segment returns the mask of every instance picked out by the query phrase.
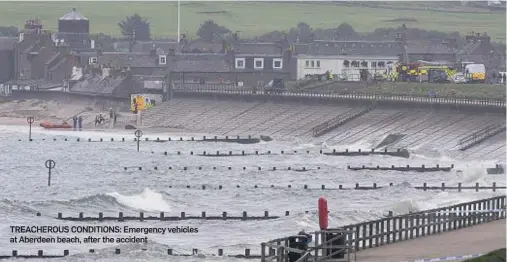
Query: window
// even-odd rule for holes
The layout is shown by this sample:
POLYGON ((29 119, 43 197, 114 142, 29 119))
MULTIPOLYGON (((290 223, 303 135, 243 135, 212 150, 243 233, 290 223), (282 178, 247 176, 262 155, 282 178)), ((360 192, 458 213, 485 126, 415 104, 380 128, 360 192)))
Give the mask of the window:
POLYGON ((374 68, 378 67, 377 66, 377 62, 373 61, 371 63, 371 67, 374 68))
POLYGON ((245 69, 245 58, 236 58, 235 61, 235 68, 238 69, 245 69))
POLYGON ((166 65, 166 56, 164 55, 159 55, 159 64, 162 65, 166 65))
POLYGON ((362 61, 361 63, 361 67, 368 67, 368 62, 366 61, 362 61))
POLYGON ((264 59, 262 58, 254 58, 254 69, 263 69, 264 67, 264 59))
POLYGON ((315 67, 315 62, 313 59, 311 62, 311 66, 312 68, 315 67))
POLYGON ((309 67, 309 60, 306 60, 305 62, 305 66, 308 67, 309 67))
POLYGON ((385 62, 383 61, 379 61, 381 62, 377 62, 379 63, 377 64, 379 68, 384 68, 385 66, 385 62))
POLYGON ((351 67, 356 68, 360 67, 359 66, 359 61, 353 61, 352 60, 351 67))
POLYGON ((317 60, 316 63, 316 67, 320 68, 320 60, 317 60))
POLYGON ((283 60, 280 58, 274 58, 273 61, 273 68, 276 69, 282 69, 283 65, 283 60))
POLYGON ((96 64, 97 62, 97 58, 95 57, 90 57, 89 60, 89 64, 96 64))
POLYGON ((346 60, 343 62, 343 64, 345 68, 349 68, 350 66, 350 61, 346 60))

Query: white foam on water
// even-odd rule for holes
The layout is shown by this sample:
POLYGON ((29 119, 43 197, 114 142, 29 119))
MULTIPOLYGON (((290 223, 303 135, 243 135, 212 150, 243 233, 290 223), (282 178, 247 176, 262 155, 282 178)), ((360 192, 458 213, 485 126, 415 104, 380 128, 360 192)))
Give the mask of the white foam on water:
POLYGON ((163 198, 162 194, 155 192, 148 188, 145 188, 141 194, 129 196, 127 195, 123 195, 117 192, 109 193, 107 195, 114 197, 120 204, 136 209, 142 210, 148 212, 156 212, 154 211, 163 212, 170 212, 171 208, 169 204, 163 198))
POLYGON ((461 194, 456 192, 452 193, 446 192, 444 191, 432 196, 420 198, 409 198, 392 205, 392 208, 395 213, 401 214, 411 212, 415 212, 427 210, 434 209, 447 206, 455 205, 461 203, 468 202, 476 200, 481 198, 475 195, 471 195, 461 194))
POLYGON ((329 146, 330 149, 334 149, 337 151, 344 151, 347 149, 350 151, 358 151, 359 149, 363 150, 372 148, 373 147, 373 143, 369 141, 363 140, 361 140, 357 142, 352 144, 343 145, 329 146))

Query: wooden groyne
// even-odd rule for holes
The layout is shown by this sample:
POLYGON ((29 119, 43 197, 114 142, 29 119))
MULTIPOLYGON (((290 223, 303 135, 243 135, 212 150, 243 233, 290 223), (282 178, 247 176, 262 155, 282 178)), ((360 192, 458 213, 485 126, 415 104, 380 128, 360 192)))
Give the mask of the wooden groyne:
POLYGON ((366 166, 356 167, 347 166, 347 169, 356 171, 361 170, 371 170, 392 171, 400 171, 429 172, 437 172, 441 171, 443 172, 447 172, 451 171, 454 167, 454 165, 452 165, 448 167, 440 167, 438 164, 434 167, 427 167, 424 165, 419 166, 421 167, 416 167, 408 165, 404 166, 395 166, 393 165, 389 167, 383 167, 379 166, 371 167, 366 166))
MULTIPOLYGON (((247 212, 243 211, 241 216, 232 216, 226 212, 223 212, 221 216, 210 216, 204 211, 198 216, 190 216, 184 212, 180 212, 180 216, 166 216, 164 212, 160 212, 159 216, 145 216, 145 212, 140 212, 138 216, 124 216, 124 212, 119 212, 117 216, 106 216, 101 212, 99 212, 97 217, 85 216, 83 212, 80 212, 77 217, 64 217, 62 213, 58 213, 56 219, 60 220, 77 221, 121 221, 119 222, 128 221, 172 221, 195 220, 239 220, 243 221, 260 220, 266 220, 277 219, 281 216, 271 216, 268 211, 265 211, 263 216, 249 216, 247 212)), ((289 216, 290 212, 285 210, 285 216, 289 216)), ((37 212, 37 216, 41 216, 41 214, 37 212)))
MULTIPOLYGON (((172 248, 167 249, 165 254, 169 256, 181 256, 185 257, 196 256, 225 257, 237 258, 250 259, 259 259, 261 255, 253 254, 251 253, 251 249, 245 248, 243 254, 224 254, 224 248, 219 248, 216 253, 203 255, 204 254, 200 254, 200 250, 196 248, 192 248, 192 253, 175 253, 172 248)), ((11 255, 0 255, 0 259, 44 259, 61 258, 73 255, 69 250, 64 250, 62 254, 48 254, 42 250, 38 250, 36 254, 19 254, 17 250, 12 250, 11 255)), ((115 249, 109 253, 111 254, 118 255, 122 253, 120 249, 115 249)), ((87 253, 93 254, 98 250, 93 249, 89 249, 87 253)), ((76 255, 85 253, 81 252, 79 253, 75 253, 76 255)))
POLYGON ((409 158, 410 154, 408 150, 404 149, 398 149, 395 151, 389 151, 385 149, 381 151, 377 151, 374 149, 369 150, 365 151, 359 149, 356 151, 349 151, 347 148, 345 151, 339 152, 334 149, 333 150, 333 151, 329 153, 325 153, 325 152, 322 154, 329 156, 358 156, 379 155, 386 155, 405 158, 409 158))

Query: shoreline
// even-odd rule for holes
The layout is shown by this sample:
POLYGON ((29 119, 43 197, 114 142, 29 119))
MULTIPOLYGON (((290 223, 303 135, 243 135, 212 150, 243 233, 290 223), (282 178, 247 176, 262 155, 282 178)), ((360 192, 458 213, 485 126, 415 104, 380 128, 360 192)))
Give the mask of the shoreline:
MULTIPOLYGON (((81 131, 76 131, 71 128, 67 129, 45 129, 39 126, 42 121, 35 121, 32 125, 32 132, 42 132, 46 131, 52 133, 61 132, 65 133, 70 132, 74 133, 77 135, 81 132, 107 133, 114 134, 133 134, 135 130, 131 130, 117 127, 112 129, 108 128, 96 128, 92 127, 90 128, 85 126, 81 131)), ((166 135, 176 135, 184 137, 199 136, 211 136, 211 134, 190 132, 185 130, 177 129, 173 128, 155 127, 150 127, 148 128, 139 128, 144 132, 143 136, 166 135)), ((10 117, 0 116, 0 127, 4 126, 7 127, 24 127, 28 128, 28 124, 26 118, 16 117, 10 117)))

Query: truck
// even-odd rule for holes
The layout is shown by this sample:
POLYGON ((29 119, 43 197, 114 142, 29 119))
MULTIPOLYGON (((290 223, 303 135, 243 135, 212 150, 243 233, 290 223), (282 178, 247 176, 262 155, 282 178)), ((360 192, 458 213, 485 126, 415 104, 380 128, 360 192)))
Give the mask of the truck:
POLYGON ((463 62, 462 64, 464 68, 464 74, 467 81, 467 83, 485 83, 486 81, 486 72, 484 64, 477 64, 469 62, 463 62))

